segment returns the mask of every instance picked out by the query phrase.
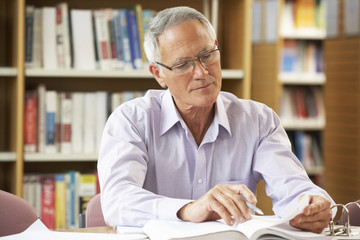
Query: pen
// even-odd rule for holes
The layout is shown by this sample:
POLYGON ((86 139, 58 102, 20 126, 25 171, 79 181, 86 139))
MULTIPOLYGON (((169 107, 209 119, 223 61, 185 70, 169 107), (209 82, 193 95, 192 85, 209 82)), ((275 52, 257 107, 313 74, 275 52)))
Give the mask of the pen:
POLYGON ((244 200, 244 201, 246 204, 252 211, 261 215, 265 215, 264 214, 261 209, 260 209, 254 205, 244 200))

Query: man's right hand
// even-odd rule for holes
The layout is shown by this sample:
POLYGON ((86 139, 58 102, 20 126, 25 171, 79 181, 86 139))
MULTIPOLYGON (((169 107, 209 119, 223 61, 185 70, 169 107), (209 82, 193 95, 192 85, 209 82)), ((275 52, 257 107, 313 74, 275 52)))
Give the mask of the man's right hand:
POLYGON ((251 210, 249 209, 240 195, 242 195, 244 199, 250 203, 255 205, 257 201, 255 196, 246 186, 241 184, 242 185, 217 185, 200 198, 182 207, 177 214, 179 218, 185 221, 197 222, 201 222, 222 219, 229 225, 233 225, 235 220, 241 223, 251 219, 251 210))

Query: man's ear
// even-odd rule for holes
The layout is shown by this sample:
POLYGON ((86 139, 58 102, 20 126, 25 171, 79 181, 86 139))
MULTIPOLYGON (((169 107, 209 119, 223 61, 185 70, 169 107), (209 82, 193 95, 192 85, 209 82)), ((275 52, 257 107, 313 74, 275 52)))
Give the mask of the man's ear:
POLYGON ((150 73, 154 76, 157 81, 162 88, 167 88, 167 86, 164 80, 164 76, 160 71, 159 67, 154 64, 155 63, 150 63, 149 65, 149 69, 150 73))

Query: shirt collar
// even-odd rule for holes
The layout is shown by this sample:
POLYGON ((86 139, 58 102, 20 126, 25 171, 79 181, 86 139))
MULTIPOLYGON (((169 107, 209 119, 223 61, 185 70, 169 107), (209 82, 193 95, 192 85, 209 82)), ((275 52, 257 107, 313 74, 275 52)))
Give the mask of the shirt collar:
MULTIPOLYGON (((160 135, 162 135, 178 122, 181 122, 181 117, 177 110, 171 94, 167 89, 161 101, 161 128, 160 135)), ((228 117, 225 108, 222 98, 222 96, 220 93, 216 102, 216 106, 214 120, 212 125, 216 124, 220 125, 227 130, 231 136, 231 131, 228 117)))

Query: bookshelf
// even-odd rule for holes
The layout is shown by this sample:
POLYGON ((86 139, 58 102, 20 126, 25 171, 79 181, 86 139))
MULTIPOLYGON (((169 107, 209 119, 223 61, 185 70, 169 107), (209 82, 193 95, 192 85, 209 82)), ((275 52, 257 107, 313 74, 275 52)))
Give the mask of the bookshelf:
MULTIPOLYGON (((97 154, 62 154, 24 153, 24 107, 25 91, 36 88, 39 84, 45 84, 48 90, 80 92, 93 91, 105 91, 110 92, 146 90, 152 88, 160 88, 147 70, 126 71, 114 70, 107 71, 95 70, 90 71, 70 69, 66 70, 29 69, 25 68, 25 9, 27 5, 33 5, 38 8, 46 6, 54 6, 60 1, 54 0, 49 0, 45 2, 40 0, 0 0, 0 14, 9 20, 11 27, 7 26, 4 22, 0 22, 0 28, 2 32, 14 31, 7 40, 1 33, 0 44, 1 49, 12 49, 13 54, 0 53, 0 109, 8 113, 0 116, 0 129, 6 132, 5 137, 0 137, 0 176, 0 188, 22 197, 23 178, 24 174, 35 172, 40 173, 56 173, 69 170, 77 170, 83 172, 96 170, 97 154), (7 110, 11 107, 16 111, 7 110)), ((218 40, 221 48, 223 72, 223 90, 232 92, 242 98, 250 98, 251 60, 250 30, 251 22, 251 1, 226 0, 218 2, 218 40)), ((201 0, 170 1, 160 0, 150 1, 140 0, 135 2, 141 4, 143 8, 158 10, 179 5, 191 6, 205 13, 211 5, 208 0, 201 0)), ((127 8, 135 3, 129 0, 123 1, 106 0, 100 1, 75 0, 67 2, 70 9, 127 8)))
MULTIPOLYGON (((322 50, 322 43, 326 36, 324 26, 316 27, 315 22, 312 23, 313 27, 306 27, 306 22, 302 18, 298 18, 302 2, 307 2, 300 0, 283 0, 276 1, 278 12, 277 29, 265 29, 265 21, 268 17, 266 14, 267 1, 255 1, 262 6, 262 31, 261 40, 253 44, 252 49, 252 64, 253 68, 252 79, 252 98, 266 104, 275 110, 279 115, 282 121, 284 128, 288 131, 305 131, 309 133, 318 131, 322 132, 325 127, 325 120, 324 115, 320 115, 310 116, 310 109, 307 109, 312 105, 316 105, 316 113, 323 107, 323 87, 326 83, 326 74, 323 72, 322 61, 318 62, 315 56, 321 58, 322 50), (294 111, 297 114, 299 107, 298 98, 301 98, 302 104, 306 104, 306 116, 294 116, 294 111), (270 42, 266 40, 265 35, 268 30, 276 31, 277 40, 270 42), (307 104, 312 87, 317 89, 313 96, 315 100, 307 104), (291 13, 296 14, 288 18, 291 13), (321 100, 318 104, 317 99, 321 100), (319 99, 315 95, 318 94, 319 99)), ((322 2, 313 0, 314 6, 304 6, 313 10, 313 18, 316 19, 316 2, 322 2)), ((318 170, 309 170, 308 174, 318 173, 318 170)))
MULTIPOLYGON (((297 142, 309 142, 311 138, 312 143, 304 146, 312 146, 314 142, 320 143, 318 147, 321 152, 323 150, 322 141, 322 136, 326 127, 324 103, 324 88, 327 83, 327 78, 322 65, 323 63, 311 58, 303 57, 307 54, 321 58, 322 46, 326 36, 326 32, 323 24, 324 18, 323 16, 320 27, 316 25, 316 21, 312 22, 309 27, 306 19, 297 18, 296 13, 299 17, 299 4, 307 1, 297 0, 276 0, 272 1, 256 0, 253 3, 253 31, 254 35, 252 41, 252 99, 266 104, 277 112, 281 119, 283 125, 290 138, 295 140, 292 144, 294 153, 301 159, 299 152, 310 147, 303 147, 299 150, 297 142), (298 101, 302 103, 302 110, 305 106, 306 116, 298 117, 300 105, 298 101), (276 8, 277 16, 268 10, 276 8), (275 26, 269 26, 268 22, 276 22, 275 26), (318 114, 310 115, 311 111, 318 114), (310 95, 313 100, 308 101, 310 95), (321 115, 318 106, 321 106, 321 115), (295 139, 289 136, 296 135, 295 139), (268 37, 275 34, 274 38, 268 37)), ((308 174, 316 184, 323 186, 324 165, 322 164, 305 168, 308 174)), ((263 184, 258 186, 258 192, 264 200, 258 203, 271 215, 271 199, 266 199, 263 184)), ((316 2, 325 2, 313 0, 314 5, 305 7, 313 11, 312 19, 316 19, 316 2)), ((326 7, 322 6, 322 12, 326 7)))
MULTIPOLYGON (((338 14, 335 20, 329 28, 337 33, 332 36, 327 38, 325 42, 325 54, 327 83, 325 87, 326 119, 326 128, 324 134, 324 157, 326 158, 325 167, 325 186, 327 190, 337 203, 345 203, 359 199, 360 193, 359 187, 360 183, 359 175, 360 171, 359 133, 360 127, 360 106, 359 102, 360 94, 360 73, 359 69, 360 63, 359 59, 360 53, 360 33, 348 35, 345 30, 346 23, 345 17, 353 17, 350 11, 346 11, 346 1, 340 0, 335 2, 329 17, 334 17, 334 13, 338 14)), ((358 14, 360 10, 354 10, 358 14)))

